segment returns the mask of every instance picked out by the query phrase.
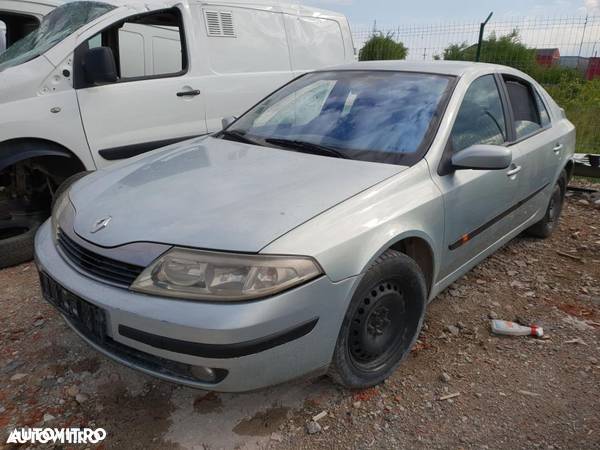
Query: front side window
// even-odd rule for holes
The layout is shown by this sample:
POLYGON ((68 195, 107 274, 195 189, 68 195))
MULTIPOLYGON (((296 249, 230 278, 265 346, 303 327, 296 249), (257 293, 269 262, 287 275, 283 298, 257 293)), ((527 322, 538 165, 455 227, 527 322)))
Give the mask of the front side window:
POLYGON ((331 71, 308 74, 294 81, 267 98, 232 125, 228 130, 265 145, 273 144, 285 147, 285 141, 294 143, 297 149, 299 143, 333 149, 343 157, 368 161, 404 164, 412 164, 422 157, 421 150, 428 145, 427 138, 438 120, 440 107, 446 100, 452 78, 447 76, 416 73, 384 71, 331 71))
POLYGON ((86 24, 114 9, 115 6, 100 2, 86 1, 76 1, 67 3, 51 11, 42 21, 37 29, 12 45, 7 50, 0 54, 0 71, 29 61, 41 55, 86 24))
POLYGON ((505 81, 512 109, 514 120, 514 124, 517 140, 524 138, 536 132, 542 128, 542 123, 532 88, 528 83, 517 79, 508 78, 505 81))
POLYGON ((186 60, 184 50, 182 46, 183 38, 183 27, 181 13, 175 8, 171 9, 133 17, 104 30, 87 41, 88 49, 103 46, 111 48, 116 64, 120 80, 155 77, 181 73, 186 67, 186 60))
POLYGON ((486 75, 474 81, 468 89, 466 93, 456 119, 451 136, 452 150, 456 152, 476 144, 483 144, 502 145, 507 139, 507 134, 503 108, 499 91, 493 75, 486 75))

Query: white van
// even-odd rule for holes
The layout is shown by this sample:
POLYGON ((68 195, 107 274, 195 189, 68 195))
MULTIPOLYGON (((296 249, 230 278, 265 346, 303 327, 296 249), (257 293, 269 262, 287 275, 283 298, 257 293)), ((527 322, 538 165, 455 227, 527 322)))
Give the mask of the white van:
POLYGON ((39 25, 43 17, 62 2, 58 0, 42 0, 38 1, 20 0, 0 0, 0 52, 4 51, 6 48, 36 29, 39 25))
POLYGON ((130 1, 77 1, 64 3, 45 16, 38 29, 0 54, 0 267, 18 263, 31 256, 31 237, 40 220, 47 217, 56 188, 67 178, 79 172, 104 167, 113 162, 196 136, 220 130, 223 118, 242 113, 271 91, 306 71, 355 60, 355 52, 348 23, 344 15, 273 0, 174 0, 130 1))

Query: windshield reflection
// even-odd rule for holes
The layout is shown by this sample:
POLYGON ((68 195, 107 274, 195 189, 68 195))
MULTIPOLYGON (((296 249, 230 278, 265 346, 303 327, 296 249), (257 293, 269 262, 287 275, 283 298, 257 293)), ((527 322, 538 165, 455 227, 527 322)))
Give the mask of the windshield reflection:
POLYGON ((333 71, 308 74, 284 87, 265 100, 227 129, 228 134, 236 133, 240 139, 254 140, 265 144, 280 143, 283 148, 308 151, 313 147, 315 154, 321 146, 321 154, 337 152, 343 157, 379 162, 410 164, 427 144, 428 133, 439 116, 438 112, 449 91, 452 77, 432 74, 386 71, 359 71, 333 71))

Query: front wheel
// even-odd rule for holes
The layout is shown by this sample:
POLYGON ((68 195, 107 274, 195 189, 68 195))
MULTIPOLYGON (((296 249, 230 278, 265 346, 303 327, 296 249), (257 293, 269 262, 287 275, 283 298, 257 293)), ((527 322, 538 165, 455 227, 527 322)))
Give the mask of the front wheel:
POLYGON ((369 387, 378 384, 391 375, 400 363, 409 353, 417 339, 424 319, 427 294, 425 278, 416 262, 400 252, 388 250, 376 260, 363 277, 349 305, 338 338, 329 374, 336 382, 348 388, 356 389, 369 387))
POLYGON ((559 219, 562 211, 567 183, 567 173, 563 170, 558 180, 553 189, 552 194, 543 219, 532 226, 527 231, 527 233, 532 236, 540 238, 546 238, 550 236, 558 226, 559 219))

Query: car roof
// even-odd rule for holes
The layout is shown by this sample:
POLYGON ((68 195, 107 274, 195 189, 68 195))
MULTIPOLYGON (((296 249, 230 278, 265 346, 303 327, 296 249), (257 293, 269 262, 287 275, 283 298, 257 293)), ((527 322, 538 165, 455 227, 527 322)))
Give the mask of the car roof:
POLYGON ((424 61, 418 62, 399 60, 393 60, 391 61, 372 61, 358 62, 332 67, 328 70, 379 70, 400 71, 430 73, 443 75, 462 76, 472 72, 480 72, 484 71, 493 72, 500 70, 507 72, 517 72, 513 69, 505 66, 485 63, 480 63, 465 61, 424 61))

